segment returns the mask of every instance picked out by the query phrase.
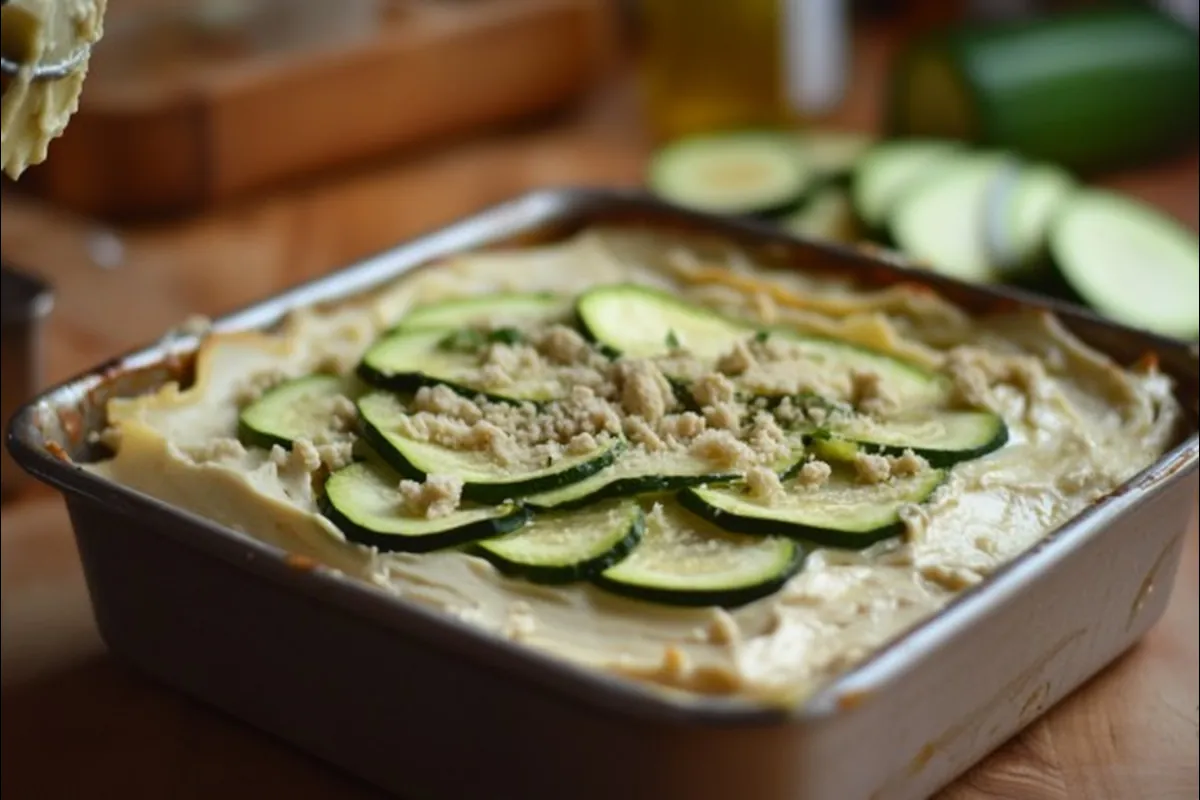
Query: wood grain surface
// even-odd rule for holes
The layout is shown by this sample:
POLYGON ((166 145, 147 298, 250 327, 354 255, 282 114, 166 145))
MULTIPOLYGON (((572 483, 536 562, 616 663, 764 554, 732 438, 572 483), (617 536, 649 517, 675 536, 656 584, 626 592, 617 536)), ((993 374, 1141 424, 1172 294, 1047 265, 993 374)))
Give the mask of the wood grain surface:
MULTIPOLYGON (((116 353, 152 339, 191 313, 220 314, 528 188, 564 184, 636 184, 646 155, 628 82, 619 80, 570 114, 529 128, 474 138, 298 185, 197 218, 115 229, 55 210, 4 188, 2 246, 5 257, 50 279, 58 290, 47 341, 49 378, 58 380, 116 353)), ((56 496, 35 486, 2 510, 3 793, 6 798, 71 798, 103 794, 133 798, 289 797, 294 798, 372 798, 376 792, 246 727, 132 674, 106 654, 95 629, 66 515, 56 496)), ((1167 615, 1140 645, 945 791, 945 800, 1181 800, 1198 796, 1198 540, 1195 520, 1167 615)), ((1169 210, 1193 229, 1197 227, 1197 158, 1194 154, 1106 181, 1169 210)), ((873 124, 870 76, 880 72, 883 51, 868 42, 859 51, 856 90, 844 119, 862 128, 873 124)))

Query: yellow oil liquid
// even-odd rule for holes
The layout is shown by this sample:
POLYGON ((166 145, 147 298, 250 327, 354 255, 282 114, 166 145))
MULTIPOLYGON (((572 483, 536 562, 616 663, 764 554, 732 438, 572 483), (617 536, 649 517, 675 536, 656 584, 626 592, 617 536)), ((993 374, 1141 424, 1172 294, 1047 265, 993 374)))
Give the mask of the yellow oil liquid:
POLYGON ((653 137, 663 140, 714 130, 779 126, 790 122, 781 66, 782 0, 640 0, 642 43, 642 75, 646 116, 653 137))

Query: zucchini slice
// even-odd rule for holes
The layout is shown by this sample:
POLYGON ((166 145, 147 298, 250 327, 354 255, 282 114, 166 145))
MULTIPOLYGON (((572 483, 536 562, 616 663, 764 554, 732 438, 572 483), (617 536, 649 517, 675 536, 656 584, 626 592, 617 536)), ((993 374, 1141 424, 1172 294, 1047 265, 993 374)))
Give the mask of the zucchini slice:
POLYGON ((1002 170, 990 188, 985 204, 984 237, 988 254, 1005 279, 1013 280, 1035 276, 1048 257, 1048 233, 1054 219, 1078 187, 1074 178, 1060 167, 1043 163, 1029 164, 1012 162, 1014 168, 1002 170))
POLYGON ((625 453, 608 467, 581 481, 555 490, 525 497, 524 501, 536 510, 564 510, 583 507, 606 499, 678 490, 693 485, 726 483, 740 478, 740 472, 714 472, 711 462, 678 452, 652 454, 636 451, 625 453))
POLYGON ((801 156, 809 165, 818 180, 825 184, 841 182, 849 177, 857 161, 877 143, 872 135, 859 132, 814 129, 797 135, 801 156))
POLYGON ((452 329, 487 325, 493 328, 509 326, 518 327, 570 320, 571 302, 562 296, 546 292, 527 293, 509 293, 464 297, 436 303, 415 306, 404 314, 397 326, 406 329, 427 328, 452 329))
MULTIPOLYGON (((588 334, 612 351, 637 357, 667 356, 675 346, 682 346, 702 360, 715 360, 740 340, 744 341, 762 331, 748 322, 732 319, 659 290, 636 284, 610 284, 587 290, 577 301, 577 313, 588 334)), ((946 383, 935 374, 881 353, 842 341, 800 334, 792 330, 772 328, 769 335, 784 337, 797 345, 801 356, 812 361, 814 370, 829 369, 841 371, 856 369, 877 372, 891 390, 906 404, 926 404, 944 400, 946 383)))
POLYGON ((895 203, 912 184, 942 168, 961 148, 949 141, 916 139, 885 142, 874 147, 857 162, 852 179, 852 197, 858 216, 871 231, 882 231, 895 203))
POLYGON ((527 508, 514 503, 474 508, 462 508, 446 516, 435 518, 415 517, 405 513, 398 487, 400 476, 368 462, 356 462, 334 472, 327 481, 320 503, 321 512, 352 541, 388 552, 426 552, 459 545, 512 532, 526 523, 531 515, 527 508))
POLYGON ((748 323, 730 318, 711 310, 682 300, 663 290, 638 284, 607 284, 585 291, 576 301, 576 312, 587 334, 606 347, 622 355, 645 358, 666 355, 678 348, 684 348, 700 359, 715 359, 730 349, 734 343, 753 335, 757 328, 748 323))
POLYGON ((1045 252, 1046 232, 1051 220, 1074 186, 1070 176, 1061 169, 1047 165, 1024 163, 1014 156, 1002 153, 964 154, 950 158, 944 168, 919 181, 898 199, 887 219, 892 241, 908 256, 942 274, 968 281, 991 283, 1032 268, 1045 252))
POLYGON ((857 549, 903 533, 904 525, 897 514, 902 506, 926 501, 942 483, 945 473, 940 470, 928 470, 918 475, 877 484, 858 484, 849 477, 835 473, 829 484, 819 490, 790 492, 770 504, 751 498, 742 486, 716 487, 695 487, 683 490, 678 497, 681 505, 728 531, 755 535, 784 535, 832 547, 857 549))
POLYGON ((1118 195, 1097 190, 1081 191, 1068 201, 1052 226, 1049 243, 1052 258, 1061 278, 1071 292, 1100 313, 1120 323, 1174 337, 1195 340, 1200 334, 1200 262, 1196 235, 1159 212, 1139 202, 1118 195))
MULTIPOLYGON (((463 328, 452 330, 402 327, 374 343, 365 353, 357 368, 357 374, 364 382, 378 388, 401 392, 413 391, 423 385, 443 384, 460 393, 469 396, 483 395, 494 400, 506 402, 547 402, 561 397, 566 391, 558 380, 546 374, 518 375, 502 389, 485 387, 479 380, 481 352, 489 335, 463 328)), ((511 329, 503 329, 490 336, 514 334, 511 329)))
POLYGON ((475 542, 472 551, 492 562, 501 572, 537 583, 556 584, 589 579, 626 557, 641 540, 645 524, 643 511, 637 501, 625 500, 602 504, 584 511, 540 514, 519 530, 501 537, 475 542))
POLYGON ((238 438, 244 445, 269 449, 276 445, 289 449, 297 439, 315 440, 332 432, 332 400, 346 392, 346 383, 339 376, 318 374, 285 381, 264 393, 260 398, 243 409, 238 419, 238 438))
POLYGON ((799 569, 807 553, 802 545, 785 537, 745 536, 721 530, 673 505, 665 505, 659 512, 648 515, 645 532, 640 543, 628 557, 603 572, 593 580, 597 585, 611 592, 657 603, 685 606, 739 606, 773 593, 782 587, 799 569))
POLYGON ((375 392, 363 396, 357 403, 363 437, 386 463, 406 477, 422 479, 429 474, 449 474, 460 478, 464 481, 463 497, 481 503, 499 503, 537 493, 551 491, 588 478, 611 464, 624 446, 623 440, 614 438, 593 451, 578 455, 565 455, 547 466, 522 468, 497 464, 483 453, 457 450, 403 436, 396 430, 404 409, 395 397, 385 392, 375 392))
POLYGON ((653 156, 648 177, 650 191, 670 202, 696 210, 717 214, 767 216, 796 206, 809 189, 813 176, 795 145, 783 137, 764 133, 722 133, 686 138, 667 145, 653 156))
POLYGON ((985 411, 940 411, 918 418, 904 418, 881 421, 858 417, 841 420, 827 430, 833 437, 851 441, 867 451, 891 455, 901 455, 906 449, 926 459, 934 468, 948 467, 958 462, 982 457, 1002 447, 1007 443, 1009 434, 1007 426, 1001 416, 985 411))
POLYGON ((1007 175, 1020 169, 1007 156, 995 154, 963 154, 947 158, 944 168, 925 178, 917 178, 913 186, 897 199, 886 219, 891 239, 899 250, 919 264, 941 274, 971 282, 992 283, 1000 280, 999 270, 989 249, 987 218, 988 202, 995 185, 1003 186, 1007 175))
POLYGON ((788 233, 802 238, 847 243, 852 243, 859 238, 857 221, 849 193, 845 188, 837 185, 830 185, 816 191, 798 210, 784 217, 780 223, 788 233))

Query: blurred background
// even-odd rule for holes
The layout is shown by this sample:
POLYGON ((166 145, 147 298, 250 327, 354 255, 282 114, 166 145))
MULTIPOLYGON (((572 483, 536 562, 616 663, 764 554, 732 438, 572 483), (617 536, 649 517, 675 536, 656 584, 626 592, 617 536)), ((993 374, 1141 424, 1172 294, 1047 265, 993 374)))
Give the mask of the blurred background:
MULTIPOLYGON (((891 246, 940 271, 984 282, 1010 282, 1085 304, 1114 319, 1194 340, 1197 295, 1197 3, 998 0, 110 0, 105 36, 95 50, 79 111, 44 163, 2 186, 4 418, 38 389, 148 341, 195 314, 219 315, 529 189, 565 185, 644 187, 670 201, 719 213, 756 216, 805 237, 891 246), (1083 237, 1055 222, 1077 207, 1100 215, 1083 237), (1112 285, 1131 287, 1132 302, 1114 302, 1112 285)), ((71 797, 102 785, 135 796, 203 797, 243 778, 298 797, 360 796, 336 777, 116 670, 102 657, 67 522, 58 500, 18 477, 5 456, 3 519, 4 791, 12 797, 71 797), (155 768, 128 784, 129 752, 183 769, 155 768)), ((1162 724, 1149 710, 1111 699, 1151 680, 1196 686, 1196 579, 1178 591, 1158 644, 1137 656, 1162 667, 1141 665, 1095 697, 1107 725, 1140 731, 1162 724)), ((1127 797, 1146 796, 1139 781, 1172 756, 1195 778, 1195 745, 1149 752, 1136 743, 1110 754, 1127 797)), ((1066 732, 1086 713, 1070 703, 1042 724, 1066 732)))

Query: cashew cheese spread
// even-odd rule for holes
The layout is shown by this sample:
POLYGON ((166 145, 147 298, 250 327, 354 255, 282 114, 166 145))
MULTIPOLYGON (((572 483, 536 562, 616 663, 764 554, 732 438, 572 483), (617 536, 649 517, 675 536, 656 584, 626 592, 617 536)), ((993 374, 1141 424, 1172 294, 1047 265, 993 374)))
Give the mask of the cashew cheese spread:
POLYGON ((3 6, 3 52, 6 59, 22 65, 20 73, 7 81, 3 94, 0 133, 0 162, 5 173, 15 181, 26 168, 45 160, 50 142, 62 134, 77 107, 87 69, 87 58, 64 77, 51 80, 35 80, 32 72, 34 65, 60 62, 82 47, 93 44, 101 38, 106 0, 13 0, 3 6))
POLYGON ((1180 416, 1169 381, 1150 361, 1125 369, 1078 341, 1050 314, 1028 311, 973 318, 921 286, 860 291, 836 280, 769 268, 725 244, 632 228, 593 229, 556 244, 463 254, 417 270, 361 301, 293 313, 271 333, 209 333, 197 356, 194 383, 108 404, 107 460, 85 466, 95 473, 525 646, 681 696, 725 696, 760 703, 793 704, 916 624, 1151 463, 1172 443, 1180 416))

